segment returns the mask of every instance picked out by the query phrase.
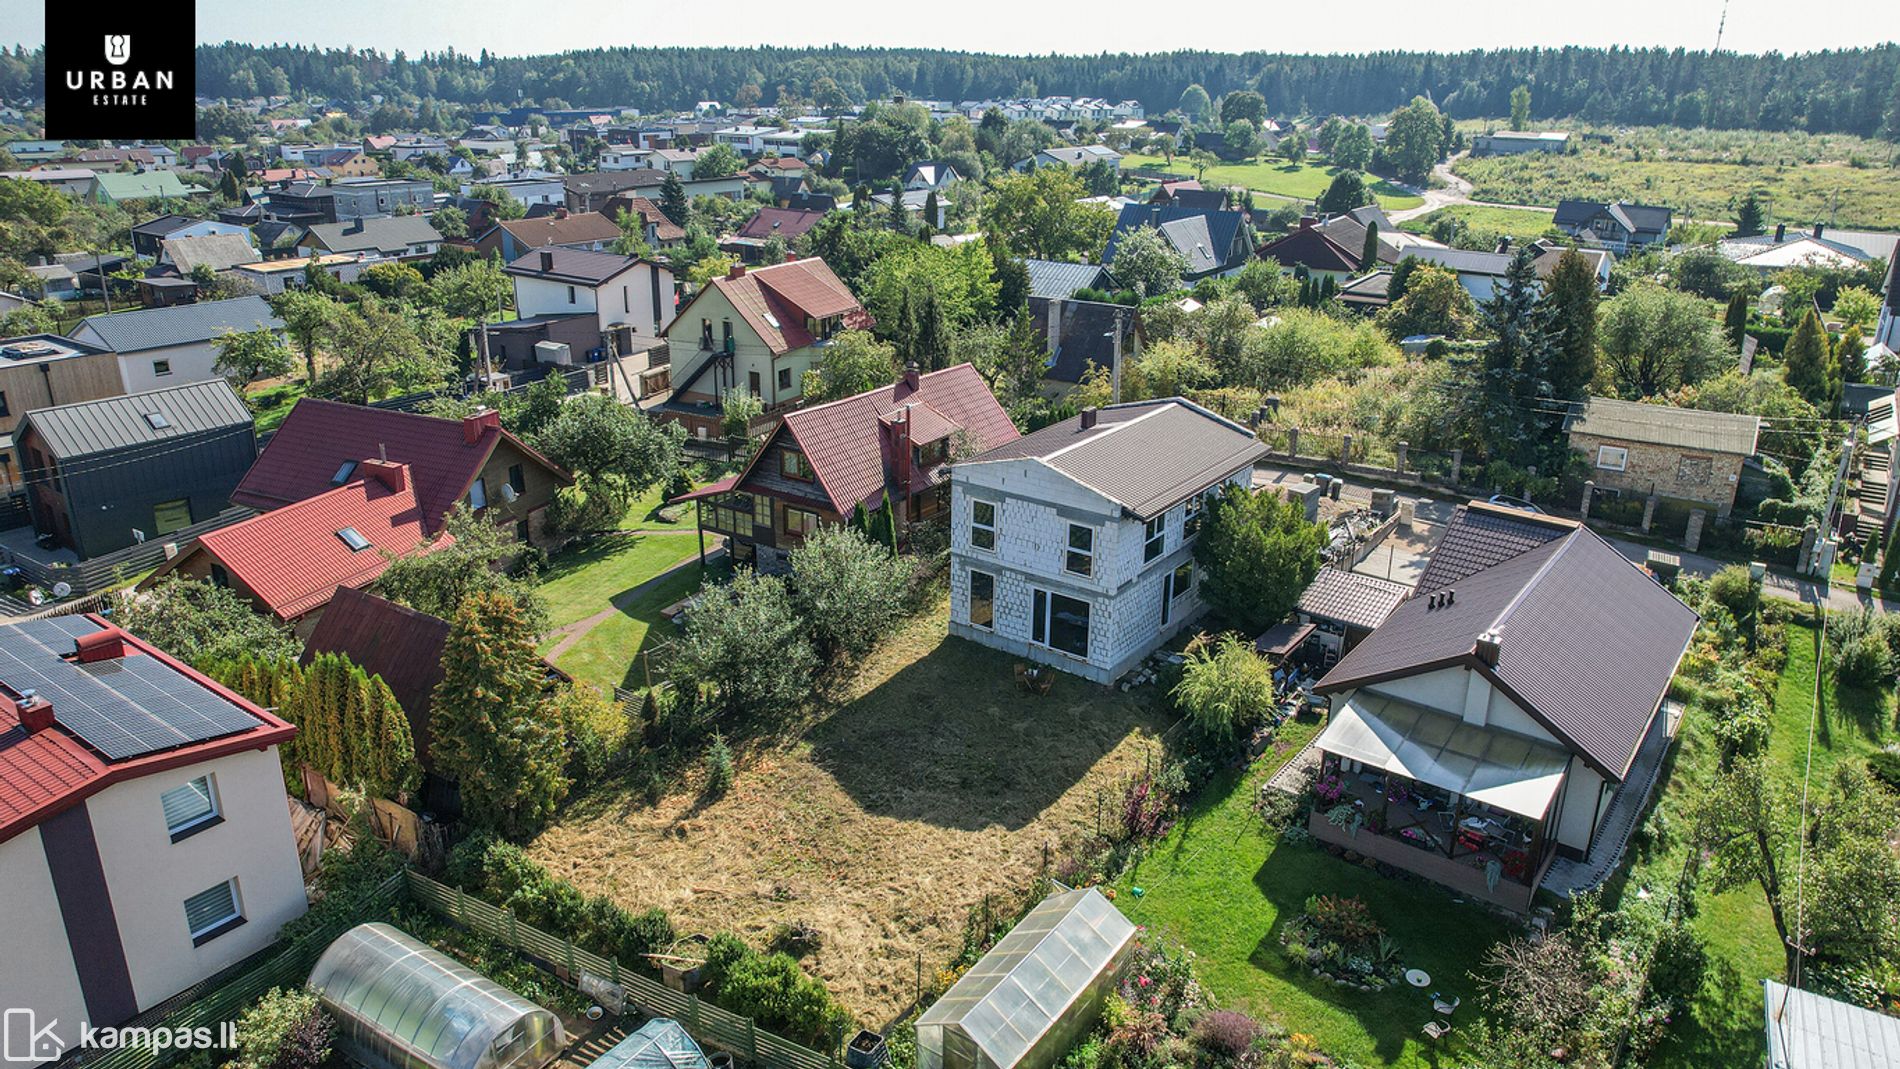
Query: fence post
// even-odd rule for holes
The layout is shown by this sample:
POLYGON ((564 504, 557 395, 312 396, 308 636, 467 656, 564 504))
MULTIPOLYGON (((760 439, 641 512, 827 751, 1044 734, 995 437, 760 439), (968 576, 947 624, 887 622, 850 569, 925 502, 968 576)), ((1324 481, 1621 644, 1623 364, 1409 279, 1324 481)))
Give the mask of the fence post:
POLYGON ((1462 448, 1454 448, 1451 452, 1451 463, 1449 481, 1450 485, 1459 486, 1462 466, 1462 448))
POLYGON ((466 896, 463 888, 457 887, 455 891, 455 910, 456 919, 465 926, 467 922, 466 909, 466 896))
POLYGON ((1582 499, 1580 505, 1580 519, 1586 522, 1589 518, 1590 511, 1594 496, 1595 485, 1594 480, 1586 480, 1583 484, 1582 499))
POLYGON ((516 948, 520 946, 518 935, 516 917, 512 910, 504 909, 507 920, 509 946, 516 948))
POLYGON ((1402 440, 1396 444, 1396 454, 1395 473, 1402 474, 1406 471, 1409 443, 1402 440))
POLYGON ((746 1020, 747 1040, 750 1059, 755 1064, 758 1060, 758 1045, 756 1035, 756 1021, 749 1016, 746 1020))
POLYGON ((690 1024, 690 1030, 697 1036, 702 1032, 700 1009, 700 1000, 697 994, 689 995, 688 1008, 688 1017, 690 1024))
POLYGON ((1352 459, 1352 434, 1346 434, 1342 436, 1342 444, 1340 462, 1344 465, 1350 464, 1352 459))
POLYGON ((1296 458, 1299 454, 1299 437, 1300 433, 1299 428, 1296 426, 1288 428, 1288 456, 1296 458))

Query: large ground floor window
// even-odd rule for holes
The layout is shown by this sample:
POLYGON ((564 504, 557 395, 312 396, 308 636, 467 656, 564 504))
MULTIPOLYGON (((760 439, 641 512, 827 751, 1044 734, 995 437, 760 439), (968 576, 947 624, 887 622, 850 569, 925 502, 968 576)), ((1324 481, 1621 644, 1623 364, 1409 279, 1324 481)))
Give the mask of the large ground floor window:
POLYGON ((1033 605, 1032 637, 1037 643, 1082 658, 1088 657, 1090 622, 1090 604, 1084 601, 1048 591, 1034 590, 1033 605))
POLYGON ((968 618, 971 625, 988 630, 993 628, 994 608, 994 575, 972 569, 969 573, 969 609, 968 618))

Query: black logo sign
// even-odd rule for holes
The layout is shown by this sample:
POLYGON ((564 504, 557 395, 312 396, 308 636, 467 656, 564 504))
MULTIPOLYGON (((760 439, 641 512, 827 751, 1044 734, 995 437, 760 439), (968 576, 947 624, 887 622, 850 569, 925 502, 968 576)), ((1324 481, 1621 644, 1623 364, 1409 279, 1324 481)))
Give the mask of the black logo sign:
POLYGON ((111 9, 46 0, 46 133, 49 138, 68 140, 189 140, 195 132, 195 11, 192 2, 167 7, 161 19, 128 6, 111 9))

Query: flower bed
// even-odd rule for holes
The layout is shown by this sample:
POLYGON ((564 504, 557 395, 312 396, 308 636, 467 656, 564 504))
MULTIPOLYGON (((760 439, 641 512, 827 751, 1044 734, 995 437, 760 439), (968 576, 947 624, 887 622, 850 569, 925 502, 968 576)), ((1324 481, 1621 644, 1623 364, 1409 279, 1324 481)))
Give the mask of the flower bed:
POLYGON ((1362 900, 1351 896, 1315 895, 1307 899, 1304 911, 1283 927, 1279 940, 1287 957, 1296 964, 1306 965, 1314 976, 1340 986, 1350 986, 1366 992, 1380 991, 1402 981, 1398 944, 1388 936, 1362 900))

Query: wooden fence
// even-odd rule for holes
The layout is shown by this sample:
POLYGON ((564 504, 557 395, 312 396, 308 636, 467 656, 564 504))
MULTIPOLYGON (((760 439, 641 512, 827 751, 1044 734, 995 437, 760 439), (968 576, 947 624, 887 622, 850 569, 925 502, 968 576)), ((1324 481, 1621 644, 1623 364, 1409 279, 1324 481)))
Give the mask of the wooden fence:
POLYGON ((840 1063, 834 1054, 822 1054, 757 1027, 755 1021, 704 1002, 695 995, 675 991, 648 977, 519 921, 512 913, 410 870, 406 871, 410 897, 465 928, 479 932, 547 963, 566 981, 577 985, 584 972, 624 987, 628 1003, 648 1015, 676 1018, 701 1044, 727 1050, 755 1065, 775 1069, 838 1069, 840 1063))
MULTIPOLYGON (((215 1034, 220 1023, 235 1020, 273 988, 302 988, 321 953, 346 930, 384 910, 403 893, 403 876, 399 872, 370 894, 359 916, 340 918, 289 943, 279 943, 237 965, 183 991, 126 1023, 127 1027, 142 1026, 174 1033, 176 1029, 207 1028, 215 1034)), ((79 1049, 59 1063, 59 1069, 149 1069, 177 1058, 179 1051, 136 1043, 126 1047, 79 1049)))

